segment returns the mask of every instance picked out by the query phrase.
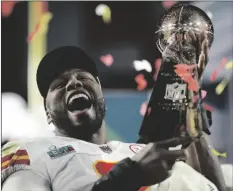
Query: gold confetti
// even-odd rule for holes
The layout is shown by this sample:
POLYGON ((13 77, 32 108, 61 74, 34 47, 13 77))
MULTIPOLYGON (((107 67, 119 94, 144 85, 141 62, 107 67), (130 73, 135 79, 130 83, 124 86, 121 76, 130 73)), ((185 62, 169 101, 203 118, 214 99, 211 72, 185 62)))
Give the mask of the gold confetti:
POLYGON ((225 151, 224 153, 220 153, 214 149, 211 150, 213 154, 219 157, 222 157, 227 158, 227 153, 225 151))
POLYGON ((218 84, 215 90, 216 94, 221 95, 219 94, 223 94, 222 93, 226 87, 230 80, 230 79, 225 78, 219 83, 221 84, 218 84))
POLYGON ((105 10, 102 16, 103 17, 103 21, 106 23, 110 23, 111 21, 111 11, 109 7, 107 6, 105 9, 105 10))
POLYGON ((46 13, 44 13, 41 18, 40 21, 40 27, 38 33, 41 34, 46 34, 48 30, 48 25, 53 16, 52 13, 48 12, 46 13))
POLYGON ((187 126, 189 134, 191 137, 196 137, 198 135, 197 131, 195 127, 196 126, 195 119, 195 114, 193 109, 189 109, 188 108, 186 117, 188 121, 187 124, 188 122, 187 126))
POLYGON ((228 70, 232 68, 233 66, 233 60, 231 61, 229 61, 225 66, 226 69, 228 70))

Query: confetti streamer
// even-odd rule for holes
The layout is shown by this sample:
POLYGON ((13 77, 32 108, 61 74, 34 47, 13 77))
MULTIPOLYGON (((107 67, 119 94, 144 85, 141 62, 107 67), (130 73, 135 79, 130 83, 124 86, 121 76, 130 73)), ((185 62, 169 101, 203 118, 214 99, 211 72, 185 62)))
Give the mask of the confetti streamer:
POLYGON ((225 69, 230 70, 233 66, 233 60, 231 61, 230 61, 226 64, 225 69))
POLYGON ((161 61, 163 61, 159 58, 160 59, 156 59, 154 63, 155 70, 155 74, 153 76, 154 81, 156 81, 160 70, 161 65, 161 61))
POLYGON ((146 100, 145 102, 143 102, 140 108, 140 115, 143 116, 145 115, 147 109, 148 103, 146 100))
POLYGON ((111 66, 113 64, 114 60, 111 54, 108 54, 100 57, 100 61, 107 66, 111 66))
POLYGON ((227 157, 227 153, 226 152, 222 153, 220 153, 214 149, 210 150, 212 151, 212 153, 218 157, 228 158, 227 157))
POLYGON ((216 80, 217 75, 227 62, 227 60, 225 57, 223 58, 222 59, 219 66, 212 74, 210 78, 210 81, 212 81, 216 80))
POLYGON ((46 34, 48 30, 48 25, 53 16, 52 13, 48 12, 47 12, 43 14, 41 19, 40 22, 40 27, 38 33, 41 34, 46 34))
POLYGON ((138 84, 137 89, 139 91, 141 91, 146 88, 147 84, 147 81, 145 79, 143 74, 138 74, 135 78, 135 80, 137 83, 138 84))
POLYGON ((217 86, 215 90, 216 94, 219 95, 223 93, 223 92, 230 80, 230 78, 228 79, 229 78, 224 78, 217 86))
POLYGON ((208 104, 204 103, 203 104, 204 109, 209 111, 212 112, 214 110, 213 107, 208 104))
POLYGON ((37 24, 36 25, 34 31, 31 33, 29 35, 27 39, 29 42, 33 40, 35 36, 39 29, 40 25, 39 23, 37 24))
POLYGON ((96 15, 101 16, 102 16, 102 18, 104 22, 104 23, 108 24, 111 23, 111 10, 108 6, 104 4, 101 4, 97 6, 95 10, 96 14, 96 15))
MULTIPOLYGON (((207 92, 205 90, 201 90, 201 96, 203 100, 206 96, 207 94, 207 92)), ((198 96, 196 94, 194 97, 194 102, 196 102, 198 98, 198 96)))
POLYGON ((175 71, 178 76, 186 82, 188 83, 188 89, 191 91, 198 91, 199 89, 199 85, 197 81, 198 80, 193 79, 192 74, 192 69, 196 68, 197 66, 197 64, 191 66, 184 64, 178 64, 174 66, 176 68, 175 71))
POLYGON ((133 63, 134 67, 136 71, 146 70, 147 72, 151 72, 152 70, 151 64, 146 60, 141 60, 143 61, 137 60, 136 59, 133 63))
POLYGON ((196 137, 198 135, 197 131, 195 127, 196 126, 195 119, 195 115, 194 111, 195 113, 194 109, 188 109, 187 112, 186 116, 187 122, 187 130, 189 133, 191 137, 196 137))
POLYGON ((27 40, 29 41, 29 42, 33 40, 35 38, 36 38, 37 35, 42 35, 47 33, 48 29, 48 25, 50 21, 51 20, 53 15, 49 12, 45 13, 44 13, 41 18, 39 22, 39 23, 36 24, 35 28, 31 34, 30 33, 27 40))
POLYGON ((9 17, 11 15, 16 4, 17 3, 19 2, 15 1, 2 1, 1 4, 2 8, 1 11, 1 15, 4 17, 9 17))

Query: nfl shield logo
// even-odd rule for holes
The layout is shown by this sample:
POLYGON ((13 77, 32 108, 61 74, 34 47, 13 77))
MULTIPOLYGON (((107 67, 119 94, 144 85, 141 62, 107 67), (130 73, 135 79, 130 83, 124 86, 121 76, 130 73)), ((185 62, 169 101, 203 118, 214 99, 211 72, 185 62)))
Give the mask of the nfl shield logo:
POLYGON ((180 84, 176 82, 176 83, 171 84, 167 84, 166 86, 166 90, 164 98, 167 99, 174 101, 172 102, 184 99, 186 94, 186 84, 180 84))

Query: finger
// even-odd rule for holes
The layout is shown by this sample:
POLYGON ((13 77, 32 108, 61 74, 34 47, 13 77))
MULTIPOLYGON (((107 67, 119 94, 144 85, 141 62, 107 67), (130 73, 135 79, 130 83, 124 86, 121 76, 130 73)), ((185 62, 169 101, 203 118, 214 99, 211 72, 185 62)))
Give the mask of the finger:
POLYGON ((177 41, 181 42, 183 39, 183 34, 177 33, 176 36, 176 41, 177 41))
POLYGON ((200 48, 203 42, 206 38, 206 34, 203 32, 201 32, 198 36, 198 37, 199 42, 200 48))
POLYGON ((185 160, 187 158, 185 150, 181 149, 183 150, 169 151, 165 150, 162 152, 160 158, 161 156, 161 160, 169 160, 167 161, 181 159, 185 160))
POLYGON ((199 57, 198 65, 199 77, 200 78, 204 70, 205 66, 205 55, 202 51, 199 57))
POLYGON ((161 160, 161 164, 164 169, 168 169, 168 165, 167 161, 163 160, 161 160))
POLYGON ((202 52, 204 52, 205 58, 205 64, 207 64, 208 60, 208 40, 206 37, 204 41, 203 41, 201 49, 202 49, 202 52))
POLYGON ((199 74, 199 78, 200 78, 205 68, 208 61, 208 41, 209 40, 205 39, 202 44, 201 51, 200 56, 199 54, 198 68, 199 74))
POLYGON ((163 148, 174 147, 181 144, 182 145, 187 144, 193 142, 193 139, 190 137, 182 137, 178 138, 174 138, 159 142, 155 145, 157 145, 157 147, 163 148))
POLYGON ((203 43, 206 38, 206 34, 203 32, 201 32, 201 33, 197 35, 197 40, 198 38, 197 42, 198 41, 197 45, 196 49, 197 47, 197 55, 199 56, 203 50, 202 47, 203 43))
POLYGON ((192 42, 196 42, 197 40, 196 36, 194 32, 190 30, 189 32, 188 30, 188 36, 191 38, 192 42))

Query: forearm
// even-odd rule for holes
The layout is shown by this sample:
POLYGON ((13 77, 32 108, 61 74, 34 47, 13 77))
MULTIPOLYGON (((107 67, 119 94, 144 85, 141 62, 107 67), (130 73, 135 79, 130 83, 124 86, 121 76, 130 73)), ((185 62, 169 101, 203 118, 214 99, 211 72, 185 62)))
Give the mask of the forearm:
POLYGON ((218 158, 212 152, 213 146, 211 141, 208 135, 204 133, 204 135, 199 139, 201 140, 195 143, 195 144, 199 160, 201 170, 202 174, 212 182, 218 187, 219 191, 226 191, 226 188, 224 179, 220 164, 218 158))
POLYGON ((110 191, 108 190, 115 191, 120 191, 118 190, 125 191, 137 191, 142 185, 142 175, 140 167, 134 162, 129 158, 126 158, 114 166, 114 168, 107 174, 103 176, 97 181, 95 183, 92 189, 92 191, 110 191))

